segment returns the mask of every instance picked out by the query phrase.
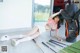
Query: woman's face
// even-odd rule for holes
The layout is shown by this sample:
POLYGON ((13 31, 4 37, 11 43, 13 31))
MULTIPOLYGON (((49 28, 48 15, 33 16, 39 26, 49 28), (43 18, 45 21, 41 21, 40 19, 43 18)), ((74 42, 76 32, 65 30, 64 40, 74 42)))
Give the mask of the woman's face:
POLYGON ((59 21, 59 17, 57 15, 54 19, 56 23, 59 21))

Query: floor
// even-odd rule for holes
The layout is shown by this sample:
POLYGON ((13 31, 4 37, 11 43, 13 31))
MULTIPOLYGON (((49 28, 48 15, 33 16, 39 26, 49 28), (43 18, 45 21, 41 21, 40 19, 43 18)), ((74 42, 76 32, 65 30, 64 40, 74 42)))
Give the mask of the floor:
MULTIPOLYGON (((37 25, 40 28, 41 33, 39 37, 35 39, 37 42, 38 45, 41 47, 41 49, 39 47, 37 47, 37 45, 31 40, 31 41, 26 41, 21 43, 22 43, 16 46, 13 46, 11 45, 11 41, 4 41, 4 42, 2 42, 0 41, 0 53, 43 53, 42 50, 44 51, 44 53, 55 53, 52 51, 51 50, 43 45, 43 46, 41 42, 47 42, 52 37, 50 37, 50 32, 49 31, 46 31, 44 30, 45 28, 44 26, 45 26, 45 23, 44 23, 43 22, 41 23, 41 22, 35 23, 35 25, 37 25), (7 46, 7 52, 3 52, 1 51, 1 46, 7 46), (43 49, 41 50, 41 49, 43 49)), ((69 45, 73 43, 69 43, 65 41, 65 31, 64 28, 65 28, 63 24, 59 30, 59 34, 62 38, 64 41, 62 41, 64 43, 69 45)), ((55 51, 59 53, 59 50, 63 49, 58 46, 54 45, 55 47, 49 46, 54 49, 55 51)), ((80 36, 77 37, 77 41, 80 40, 80 36)))

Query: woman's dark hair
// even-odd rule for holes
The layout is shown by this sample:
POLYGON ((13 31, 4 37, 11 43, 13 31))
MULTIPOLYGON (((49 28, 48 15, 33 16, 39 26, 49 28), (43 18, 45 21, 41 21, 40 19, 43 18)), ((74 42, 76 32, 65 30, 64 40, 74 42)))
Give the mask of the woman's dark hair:
POLYGON ((57 29, 58 29, 62 26, 60 26, 61 22, 61 19, 60 19, 61 15, 59 15, 61 14, 57 15, 51 19, 55 20, 53 19, 56 18, 58 16, 60 20, 59 20, 57 25, 57 29))
POLYGON ((57 29, 59 29, 61 27, 60 24, 60 20, 59 20, 57 25, 57 29))

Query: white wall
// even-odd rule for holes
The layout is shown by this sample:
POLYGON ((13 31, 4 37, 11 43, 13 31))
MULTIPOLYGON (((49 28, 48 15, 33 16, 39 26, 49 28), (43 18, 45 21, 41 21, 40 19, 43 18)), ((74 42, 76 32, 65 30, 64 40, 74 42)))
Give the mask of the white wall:
POLYGON ((32 23, 31 25, 32 21, 32 0, 3 0, 2 4, 0 1, 0 30, 10 29, 19 28, 25 28, 28 27, 26 28, 31 27, 32 23))

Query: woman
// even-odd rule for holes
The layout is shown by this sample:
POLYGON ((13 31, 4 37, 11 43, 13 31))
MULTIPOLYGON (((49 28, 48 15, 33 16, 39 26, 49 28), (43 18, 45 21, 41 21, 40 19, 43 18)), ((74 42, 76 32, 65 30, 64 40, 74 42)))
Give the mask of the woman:
POLYGON ((58 40, 62 40, 61 39, 58 35, 58 32, 57 34, 59 27, 60 29, 60 18, 59 17, 62 10, 58 11, 60 12, 54 13, 53 16, 52 14, 48 20, 47 24, 46 25, 46 30, 52 30, 56 32, 54 37, 58 39, 58 40))

